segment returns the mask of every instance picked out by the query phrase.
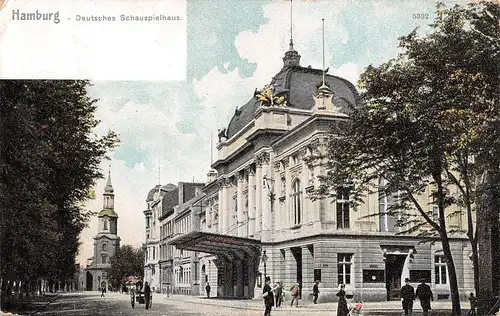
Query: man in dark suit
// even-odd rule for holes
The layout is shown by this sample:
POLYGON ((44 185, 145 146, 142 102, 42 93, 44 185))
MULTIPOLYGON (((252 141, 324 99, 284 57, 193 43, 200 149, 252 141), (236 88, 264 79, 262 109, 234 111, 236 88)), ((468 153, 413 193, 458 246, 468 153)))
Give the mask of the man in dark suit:
POLYGON ((414 302, 415 296, 415 292, 414 288, 410 285, 410 279, 406 277, 405 281, 405 285, 401 288, 401 295, 402 305, 404 312, 406 316, 412 316, 413 300, 414 302))
POLYGON ((271 310, 274 304, 274 295, 273 290, 270 285, 270 277, 266 277, 265 282, 265 284, 263 290, 263 295, 265 306, 265 311, 264 316, 270 316, 271 314, 271 310))
POLYGON ((150 305, 151 289, 148 283, 149 282, 145 282, 144 289, 145 304, 146 304, 145 308, 148 309, 149 309, 150 305))
POLYGON ((316 280, 314 285, 313 286, 313 298, 314 296, 313 303, 316 304, 317 304, 317 300, 319 295, 319 280, 316 280))
POLYGON ((419 298, 421 306, 423 310, 423 316, 427 316, 429 312, 430 309, 431 311, 431 300, 433 300, 433 294, 429 285, 425 284, 425 279, 420 280, 422 283, 418 285, 416 292, 416 296, 419 298))

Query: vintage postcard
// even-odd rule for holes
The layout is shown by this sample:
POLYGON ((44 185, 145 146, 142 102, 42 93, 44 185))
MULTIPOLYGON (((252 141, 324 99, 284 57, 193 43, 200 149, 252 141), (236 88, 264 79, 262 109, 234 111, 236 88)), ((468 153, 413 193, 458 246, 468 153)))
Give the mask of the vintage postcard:
POLYGON ((0 315, 279 315, 495 315, 500 306, 499 231, 500 83, 500 5, 499 1, 421 0, 0 0, 0 248, 1 294, 0 315))

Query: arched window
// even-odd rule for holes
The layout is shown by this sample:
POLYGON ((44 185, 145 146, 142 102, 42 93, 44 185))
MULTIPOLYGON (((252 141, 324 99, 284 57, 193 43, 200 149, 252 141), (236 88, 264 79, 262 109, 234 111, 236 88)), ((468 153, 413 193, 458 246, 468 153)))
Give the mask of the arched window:
POLYGON ((104 230, 108 230, 108 219, 104 219, 103 228, 104 230))
POLYGON ((102 246, 102 251, 107 251, 107 243, 103 243, 102 246))
POLYGON ((293 182, 292 193, 292 204, 293 222, 294 226, 302 223, 302 198, 301 185, 300 180, 297 179, 297 180, 293 182))

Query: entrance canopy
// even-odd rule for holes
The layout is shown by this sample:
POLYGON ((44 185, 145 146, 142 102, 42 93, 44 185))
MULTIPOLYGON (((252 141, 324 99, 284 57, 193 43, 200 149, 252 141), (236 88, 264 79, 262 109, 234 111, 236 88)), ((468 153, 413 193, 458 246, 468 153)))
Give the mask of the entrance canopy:
POLYGON ((194 231, 174 237, 167 242, 167 244, 173 245, 178 249, 208 253, 219 256, 222 256, 228 259, 231 259, 235 257, 242 260, 249 256, 254 258, 260 256, 261 246, 261 242, 258 240, 247 238, 238 237, 198 231, 194 231))

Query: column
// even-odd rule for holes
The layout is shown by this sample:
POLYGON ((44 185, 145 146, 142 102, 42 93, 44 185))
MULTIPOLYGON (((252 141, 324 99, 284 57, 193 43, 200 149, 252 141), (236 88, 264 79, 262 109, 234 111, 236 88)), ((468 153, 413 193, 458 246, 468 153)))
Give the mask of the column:
POLYGON ((285 198, 286 196, 285 205, 285 211, 287 215, 285 220, 286 222, 282 224, 286 226, 284 227, 290 227, 294 225, 294 220, 292 207, 291 194, 291 176, 289 168, 290 163, 290 157, 283 158, 283 162, 285 171, 285 198))
POLYGON ((223 224, 223 212, 225 209, 223 202, 224 202, 223 193, 223 182, 219 180, 218 204, 218 210, 217 208, 218 217, 218 224, 217 231, 222 234, 223 224))
POLYGON ((243 298, 244 296, 244 285, 243 266, 243 262, 240 260, 239 260, 232 261, 236 268, 236 275, 232 277, 236 278, 235 290, 234 295, 236 297, 243 298))
POLYGON ((234 277, 237 277, 233 275, 233 265, 237 261, 233 260, 231 261, 227 261, 225 274, 226 276, 226 280, 227 280, 225 285, 227 288, 226 296, 230 297, 234 297, 234 277))
POLYGON ((282 212, 281 210, 283 206, 280 200, 282 190, 281 175, 281 162, 274 162, 274 194, 275 198, 274 205, 274 213, 270 216, 274 216, 274 220, 275 226, 273 227, 273 231, 276 235, 278 231, 280 231, 283 226, 282 221, 283 220, 281 216, 282 212))
POLYGON ((230 188, 231 184, 231 179, 225 179, 225 180, 223 192, 224 206, 223 214, 224 218, 223 223, 223 228, 224 234, 230 235, 234 234, 233 233, 229 231, 231 223, 231 215, 232 217, 231 210, 231 192, 230 188))
POLYGON ((248 226, 249 224, 249 236, 254 236, 255 234, 256 227, 256 223, 255 196, 255 172, 252 165, 247 169, 248 175, 248 203, 249 221, 248 226))
POLYGON ((203 212, 204 210, 205 214, 206 228, 207 231, 211 229, 212 223, 212 214, 213 216, 212 210, 213 200, 211 199, 206 199, 204 198, 201 203, 202 203, 201 211, 203 212))
POLYGON ((259 156, 258 158, 257 156, 256 163, 256 193, 255 197, 256 209, 255 232, 260 236, 262 229, 262 173, 262 161, 259 156))
POLYGON ((305 290, 307 290, 303 292, 303 295, 309 293, 307 286, 312 284, 315 282, 314 277, 314 258, 310 250, 314 251, 313 245, 308 245, 310 246, 303 246, 301 251, 302 255, 302 275, 303 285, 306 285, 305 290))
POLYGON ((290 248, 286 248, 285 251, 285 279, 283 283, 286 284, 295 284, 297 281, 297 266, 296 261, 292 252, 290 248))
MULTIPOLYGON (((268 241, 270 239, 271 223, 271 213, 270 206, 269 191, 266 184, 266 188, 263 187, 264 182, 261 182, 262 190, 262 240, 268 241)), ((267 176, 268 179, 271 179, 272 177, 270 165, 270 157, 269 153, 262 153, 262 177, 267 176)))
POLYGON ((240 171, 237 176, 237 233, 239 237, 245 237, 246 235, 245 227, 244 222, 245 221, 244 214, 244 204, 245 206, 243 193, 244 179, 244 171, 240 171))

